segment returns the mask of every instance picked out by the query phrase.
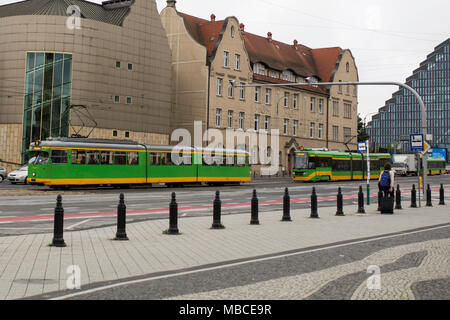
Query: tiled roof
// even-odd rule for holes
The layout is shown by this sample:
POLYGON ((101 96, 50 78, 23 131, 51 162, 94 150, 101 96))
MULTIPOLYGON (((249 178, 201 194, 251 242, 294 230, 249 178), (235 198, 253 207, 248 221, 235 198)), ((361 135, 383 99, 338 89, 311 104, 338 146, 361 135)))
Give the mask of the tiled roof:
MULTIPOLYGON (((243 36, 247 52, 252 63, 263 63, 272 69, 280 71, 289 70, 300 76, 307 77, 315 76, 324 81, 330 81, 339 59, 342 49, 336 48, 312 49, 296 42, 291 45, 271 39, 243 31, 243 36)), ((225 20, 219 21, 210 21, 179 12, 177 13, 183 18, 188 31, 195 40, 207 48, 209 57, 213 55, 215 46, 224 27, 225 20)), ((274 79, 266 77, 273 82, 274 79)))
POLYGON ((27 0, 20 2, 0 6, 0 18, 4 17, 30 15, 39 15, 68 16, 67 12, 67 8, 72 5, 77 5, 80 9, 82 18, 94 20, 120 26, 122 25, 126 17, 130 11, 130 7, 134 2, 134 0, 118 0, 105 2, 101 5, 82 0, 27 0))

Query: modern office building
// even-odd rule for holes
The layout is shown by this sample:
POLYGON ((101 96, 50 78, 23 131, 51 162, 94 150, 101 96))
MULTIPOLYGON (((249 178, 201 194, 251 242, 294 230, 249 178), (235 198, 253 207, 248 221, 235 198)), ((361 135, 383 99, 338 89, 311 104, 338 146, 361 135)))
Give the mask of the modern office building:
POLYGON ((264 157, 279 157, 279 172, 291 172, 295 153, 300 148, 327 148, 333 150, 356 150, 358 96, 356 87, 344 86, 321 87, 287 86, 291 84, 309 81, 316 82, 335 82, 358 81, 357 67, 351 51, 336 47, 330 48, 312 49, 294 40, 290 44, 279 41, 269 32, 264 36, 249 33, 236 17, 228 17, 219 21, 213 13, 208 20, 177 11, 175 0, 167 0, 167 7, 162 10, 161 17, 172 50, 173 68, 173 108, 174 112, 173 125, 178 128, 185 128, 193 134, 193 120, 202 120, 204 129, 218 130, 225 136, 228 129, 247 132, 251 130, 268 135, 268 144, 250 147, 248 142, 240 146, 250 152, 254 165, 253 170, 259 173, 264 157), (271 142, 271 129, 279 129, 279 151, 275 154, 271 142), (276 84, 280 87, 233 87, 232 82, 238 85, 247 84, 276 84))
POLYGON ((76 134, 93 138, 128 139, 150 144, 169 144, 171 104, 171 53, 165 31, 162 26, 155 0, 116 0, 106 1, 101 5, 82 0, 28 0, 0 6, 0 165, 11 168, 21 164, 25 159, 24 152, 32 141, 50 137, 69 136, 76 134))
MULTIPOLYGON (((428 141, 432 147, 450 149, 450 38, 438 45, 435 49, 406 80, 406 84, 410 86, 417 91, 425 102, 427 118, 427 132, 433 136, 432 140, 428 141)), ((409 153, 409 135, 416 133, 422 133, 422 113, 416 98, 407 90, 401 89, 396 91, 393 95, 372 119, 368 126, 367 131, 370 136, 371 146, 376 150, 383 148, 394 151, 399 149, 409 153)))

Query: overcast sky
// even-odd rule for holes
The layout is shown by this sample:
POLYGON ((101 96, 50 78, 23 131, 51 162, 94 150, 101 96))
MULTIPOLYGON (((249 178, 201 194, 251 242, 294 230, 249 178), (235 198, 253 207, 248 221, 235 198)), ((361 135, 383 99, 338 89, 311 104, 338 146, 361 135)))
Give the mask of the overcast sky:
MULTIPOLYGON (((324 0, 318 1, 280 0, 177 0, 177 9, 182 12, 206 19, 213 13, 221 20, 228 16, 236 16, 240 22, 245 24, 246 31, 264 36, 270 31, 276 40, 291 44, 295 38, 302 44, 312 48, 331 47, 338 46, 344 49, 350 49, 355 57, 359 71, 360 81, 389 81, 404 82, 435 47, 450 37, 450 0, 324 0)), ((388 100, 397 89, 396 87, 359 87, 359 113, 368 119, 388 100)), ((160 12, 166 5, 166 0, 156 0, 160 12)), ((0 0, 0 5, 17 1, 12 0, 0 0)), ((101 3, 101 0, 92 0, 92 2, 101 3)))

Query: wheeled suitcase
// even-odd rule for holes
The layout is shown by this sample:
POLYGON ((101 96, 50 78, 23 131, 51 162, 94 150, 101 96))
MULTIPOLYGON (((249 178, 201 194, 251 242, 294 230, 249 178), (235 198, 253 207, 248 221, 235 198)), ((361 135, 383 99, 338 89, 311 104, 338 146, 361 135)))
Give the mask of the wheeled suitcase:
POLYGON ((380 199, 380 208, 381 214, 394 214, 394 209, 395 197, 392 195, 390 194, 386 196, 382 196, 380 199))

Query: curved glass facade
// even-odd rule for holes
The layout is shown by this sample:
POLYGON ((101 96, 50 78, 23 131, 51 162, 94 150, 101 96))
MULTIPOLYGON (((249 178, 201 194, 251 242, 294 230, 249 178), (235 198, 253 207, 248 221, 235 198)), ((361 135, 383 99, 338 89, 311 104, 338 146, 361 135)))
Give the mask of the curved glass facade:
POLYGON ((40 52, 27 52, 27 60, 25 86, 24 112, 22 154, 25 158, 25 152, 32 141, 41 140, 51 137, 67 137, 69 133, 69 117, 71 101, 72 67, 72 54, 40 52))

